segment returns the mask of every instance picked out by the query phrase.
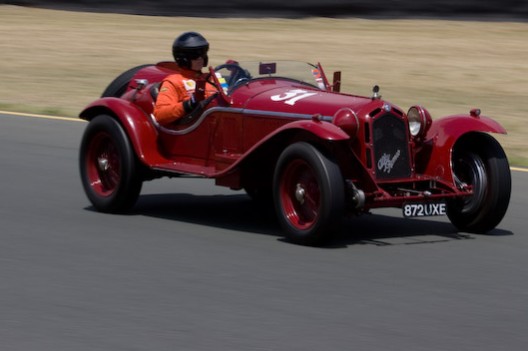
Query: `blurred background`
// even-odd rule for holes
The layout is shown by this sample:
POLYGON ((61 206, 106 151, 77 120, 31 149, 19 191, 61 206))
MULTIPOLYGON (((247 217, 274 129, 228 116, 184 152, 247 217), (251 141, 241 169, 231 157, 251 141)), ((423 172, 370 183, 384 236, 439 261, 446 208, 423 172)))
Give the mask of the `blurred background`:
POLYGON ((524 0, 430 0, 426 1, 406 0, 298 0, 294 1, 272 0, 204 0, 182 1, 167 0, 163 1, 150 1, 146 0, 138 1, 116 0, 111 1, 91 0, 72 1, 68 0, 25 0, 21 1, 4 1, 8 4, 30 6, 45 6, 51 8, 76 9, 86 11, 113 11, 131 14, 181 16, 277 16, 295 17, 304 16, 356 16, 360 15, 389 16, 489 16, 497 17, 506 16, 524 17, 528 16, 528 2, 524 0))
POLYGON ((296 60, 323 64, 327 75, 336 70, 342 71, 342 91, 370 97, 373 85, 380 85, 382 97, 405 110, 411 105, 421 104, 430 111, 434 119, 453 114, 466 113, 473 108, 481 108, 483 115, 496 119, 508 130, 508 136, 498 136, 512 164, 528 166, 528 131, 526 98, 528 94, 528 0, 431 0, 427 1, 403 0, 300 0, 294 1, 272 0, 114 1, 52 1, 24 0, 0 2, 0 110, 49 114, 75 117, 89 103, 98 98, 107 85, 120 73, 137 65, 172 60, 171 50, 172 40, 182 32, 190 30, 201 32, 210 42, 210 64, 214 66, 230 59, 259 61, 264 60, 296 60))

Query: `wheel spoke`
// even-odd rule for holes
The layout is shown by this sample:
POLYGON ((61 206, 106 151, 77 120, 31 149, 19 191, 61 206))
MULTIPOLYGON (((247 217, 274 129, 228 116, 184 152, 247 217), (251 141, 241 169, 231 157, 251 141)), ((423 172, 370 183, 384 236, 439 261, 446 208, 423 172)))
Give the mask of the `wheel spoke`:
POLYGON ((102 132, 96 135, 95 135, 90 144, 88 162, 88 174, 90 181, 90 183, 94 190, 102 196, 108 196, 115 191, 121 179, 119 155, 116 147, 110 137, 107 133, 102 132))
POLYGON ((301 160, 297 160, 289 165, 285 173, 283 184, 284 193, 289 195, 284 197, 283 203, 287 213, 287 217, 292 224, 302 229, 308 228, 317 220, 319 213, 319 188, 313 171, 307 163, 301 160))
POLYGON ((463 184, 465 188, 472 191, 473 195, 465 199, 461 212, 467 214, 474 213, 478 210, 485 198, 488 186, 488 181, 485 166, 481 159, 475 155, 470 153, 466 153, 458 159, 455 168, 456 179, 458 180, 459 184, 463 184))

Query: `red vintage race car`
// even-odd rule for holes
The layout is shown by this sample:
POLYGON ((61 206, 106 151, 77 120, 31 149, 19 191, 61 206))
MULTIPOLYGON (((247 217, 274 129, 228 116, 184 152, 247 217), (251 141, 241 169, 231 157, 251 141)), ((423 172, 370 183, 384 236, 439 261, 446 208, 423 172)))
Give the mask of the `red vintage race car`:
POLYGON ((218 91, 192 113, 170 126, 158 125, 152 113, 161 80, 174 71, 174 64, 169 62, 139 66, 123 73, 111 83, 101 97, 83 110, 79 117, 89 121, 81 142, 79 162, 82 183, 87 196, 96 209, 103 212, 122 212, 131 208, 139 196, 143 181, 157 178, 188 175, 214 179, 217 185, 244 190, 255 200, 274 207, 286 237, 293 242, 306 245, 320 245, 338 230, 343 216, 366 213, 375 208, 400 207, 404 217, 446 215, 458 230, 479 233, 488 232, 497 226, 507 211, 511 190, 511 176, 508 161, 502 147, 489 133, 506 133, 505 129, 495 121, 480 114, 480 110, 433 120, 426 108, 416 105, 406 111, 380 98, 379 87, 374 87, 371 97, 340 93, 340 72, 335 72, 330 82, 320 64, 276 61, 228 63, 209 69, 207 83, 218 91))

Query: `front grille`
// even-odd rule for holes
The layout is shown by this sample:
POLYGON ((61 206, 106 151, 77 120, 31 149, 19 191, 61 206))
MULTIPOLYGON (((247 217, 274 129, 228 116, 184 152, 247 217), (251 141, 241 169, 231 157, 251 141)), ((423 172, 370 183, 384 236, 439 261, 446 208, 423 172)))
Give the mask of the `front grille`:
POLYGON ((376 175, 378 179, 389 179, 410 177, 411 173, 410 166, 407 133, 407 129, 403 120, 390 113, 386 113, 376 118, 373 123, 373 132, 374 164, 376 171, 376 175))

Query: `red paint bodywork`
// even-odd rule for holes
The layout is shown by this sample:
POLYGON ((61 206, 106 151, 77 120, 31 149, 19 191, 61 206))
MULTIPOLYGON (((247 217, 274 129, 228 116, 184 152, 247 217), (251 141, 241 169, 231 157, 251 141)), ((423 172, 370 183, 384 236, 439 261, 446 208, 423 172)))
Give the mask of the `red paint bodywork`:
POLYGON ((456 187, 451 170, 451 151, 457 140, 469 133, 506 133, 503 127, 490 118, 468 114, 445 117, 433 121, 426 135, 420 139, 414 139, 409 136, 405 111, 383 100, 340 93, 333 91, 338 82, 333 87, 322 73, 323 90, 294 80, 274 77, 256 79, 240 86, 227 95, 218 87, 222 93, 208 105, 198 121, 193 124, 170 129, 161 127, 155 123, 151 115, 154 103, 151 91, 174 68, 172 63, 160 63, 142 69, 136 73, 124 95, 120 98, 108 97, 95 100, 79 116, 87 121, 101 114, 113 116, 123 126, 140 161, 159 176, 175 174, 191 174, 216 179, 217 184, 237 189, 267 184, 277 158, 285 147, 296 141, 308 141, 336 158, 346 180, 365 193, 364 209, 391 206, 401 206, 404 202, 425 200, 419 191, 434 184, 435 191, 428 199, 439 199, 471 195, 470 190, 461 190, 456 187), (373 126, 380 117, 389 114, 394 121, 406 124, 406 148, 379 160, 374 157, 376 135, 373 126), (384 160, 400 157, 408 162, 409 174, 398 177, 379 177, 384 160), (347 126, 357 124, 354 135, 350 135, 333 122, 333 116, 344 106, 352 111, 353 116, 347 120, 347 126), (293 90, 304 90, 308 97, 291 104, 285 102, 293 90), (148 80, 148 85, 137 90, 137 79, 148 80))

